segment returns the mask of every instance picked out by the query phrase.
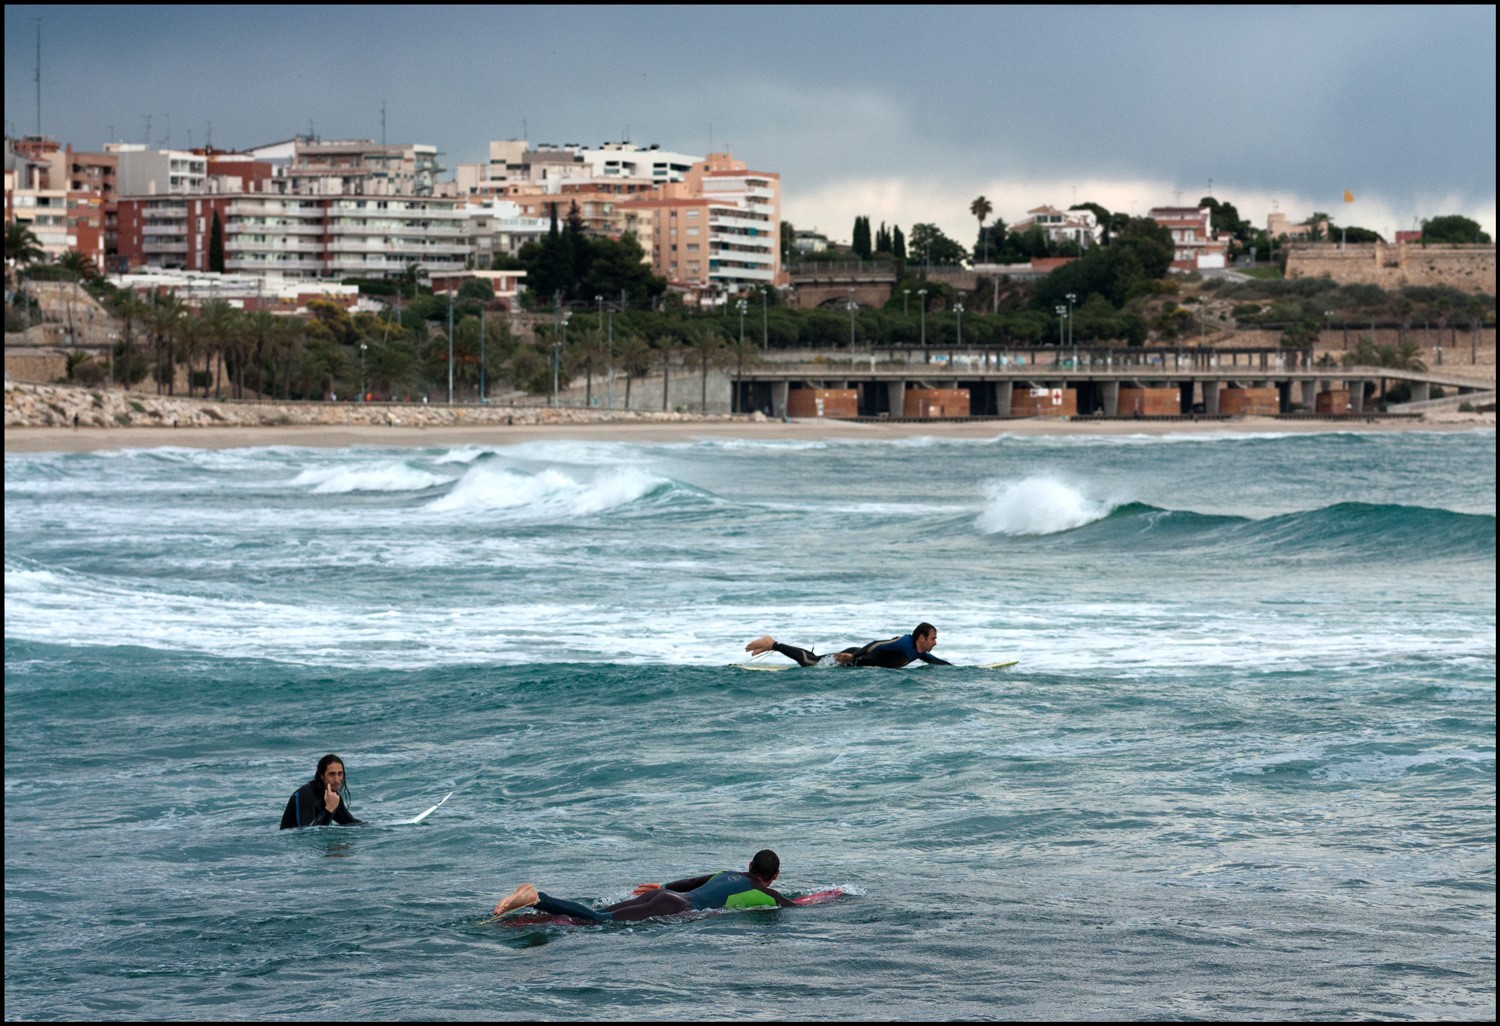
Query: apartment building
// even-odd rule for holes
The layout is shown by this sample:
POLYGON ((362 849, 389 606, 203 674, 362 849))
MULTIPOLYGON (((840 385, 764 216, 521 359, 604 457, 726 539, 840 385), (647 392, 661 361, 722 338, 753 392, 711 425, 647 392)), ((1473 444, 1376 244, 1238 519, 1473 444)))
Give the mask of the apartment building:
POLYGON ((118 195, 141 196, 145 195, 194 193, 202 190, 207 176, 207 158, 201 153, 179 150, 154 150, 141 143, 105 143, 104 152, 117 160, 116 191, 118 195))
POLYGON ((213 218, 217 215, 222 226, 226 273, 280 274, 287 278, 393 277, 415 263, 428 274, 461 271, 469 256, 462 215, 455 200, 434 197, 286 196, 273 193, 225 193, 178 197, 122 197, 119 201, 120 256, 130 266, 208 271, 213 218))
POLYGON ((1146 216, 1171 232, 1174 246, 1174 256, 1170 269, 1183 272, 1222 269, 1227 266, 1228 239, 1218 239, 1211 227, 1211 209, 1207 207, 1155 207, 1146 216))
POLYGON ((321 140, 308 136, 296 136, 291 139, 251 148, 242 156, 272 164, 276 168, 274 188, 287 194, 421 196, 435 196, 437 176, 445 170, 438 162, 439 151, 433 146, 420 144, 382 144, 369 140, 321 140))
POLYGON ((728 154, 715 153, 692 165, 681 182, 664 184, 648 198, 634 199, 626 204, 651 216, 653 231, 650 251, 655 272, 666 277, 672 286, 695 297, 698 302, 713 305, 738 292, 761 286, 775 286, 785 283, 780 261, 780 180, 777 174, 754 171, 728 154))

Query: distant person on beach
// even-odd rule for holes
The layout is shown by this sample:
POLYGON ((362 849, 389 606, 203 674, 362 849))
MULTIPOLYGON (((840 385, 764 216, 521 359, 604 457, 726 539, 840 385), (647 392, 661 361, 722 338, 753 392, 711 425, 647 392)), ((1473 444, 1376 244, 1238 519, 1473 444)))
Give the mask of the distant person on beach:
POLYGON ((520 908, 533 907, 545 913, 596 923, 634 921, 679 914, 693 910, 760 907, 796 907, 794 903, 769 886, 779 876, 780 860, 774 851, 765 848, 754 856, 746 872, 725 871, 681 880, 662 885, 644 884, 637 886, 633 897, 600 909, 593 909, 578 902, 555 898, 537 890, 533 884, 523 884, 494 907, 493 914, 499 916, 520 908))
POLYGON ((341 758, 333 753, 320 758, 313 778, 292 794, 286 806, 280 826, 282 830, 313 826, 335 825, 355 825, 363 822, 352 815, 347 804, 348 793, 344 764, 341 758))
POLYGON ((916 660, 935 665, 953 665, 930 654, 937 641, 937 629, 932 625, 923 621, 909 634, 894 638, 869 642, 865 646, 847 648, 830 656, 821 657, 811 650, 779 643, 769 634, 746 644, 746 650, 756 657, 775 651, 792 659, 801 666, 810 667, 829 659, 833 665, 866 667, 901 668, 916 660))

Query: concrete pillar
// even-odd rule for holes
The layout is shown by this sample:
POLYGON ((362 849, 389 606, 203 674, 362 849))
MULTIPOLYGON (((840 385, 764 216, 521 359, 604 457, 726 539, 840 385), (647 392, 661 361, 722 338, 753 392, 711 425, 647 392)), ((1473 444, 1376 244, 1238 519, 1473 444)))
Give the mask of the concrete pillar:
POLYGON ((788 395, 790 386, 787 380, 771 382, 772 404, 773 418, 784 418, 787 414, 788 395))
POLYGON ((886 383, 888 408, 891 417, 896 418, 904 416, 904 400, 906 388, 905 380, 886 383))
POLYGON ((1431 397, 1431 382, 1410 382, 1411 396, 1410 401, 1428 401, 1431 397))
POLYGON ((1310 411, 1316 409, 1316 396, 1319 390, 1317 379, 1306 379, 1301 382, 1301 404, 1310 411))
POLYGON ((1118 380, 1101 382, 1103 406, 1105 416, 1112 417, 1119 416, 1119 400, 1120 384, 1118 380))
POLYGON ((1364 380, 1352 380, 1347 383, 1350 399, 1350 413, 1355 414, 1362 414, 1364 399, 1364 380))
POLYGON ((1009 418, 1012 414, 1012 404, 1014 383, 1008 380, 993 383, 995 394, 995 408, 998 416, 1009 418))
POLYGON ((1203 402, 1206 416, 1218 416, 1220 408, 1220 394, 1224 383, 1220 380, 1204 379, 1202 383, 1203 395, 1203 402))

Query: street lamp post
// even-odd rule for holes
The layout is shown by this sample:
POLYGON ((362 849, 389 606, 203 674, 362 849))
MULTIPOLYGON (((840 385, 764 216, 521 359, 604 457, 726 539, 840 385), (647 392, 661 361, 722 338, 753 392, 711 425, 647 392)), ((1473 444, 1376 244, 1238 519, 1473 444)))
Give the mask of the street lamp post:
POLYGON ((909 297, 911 293, 911 289, 903 289, 903 317, 909 316, 909 311, 908 307, 909 301, 909 297))
POLYGON ((1076 299, 1076 294, 1071 292, 1065 295, 1068 302, 1068 341, 1071 346, 1074 340, 1073 323, 1073 310, 1076 299))
MULTIPOLYGON (((961 350, 963 346, 962 339, 962 315, 964 311, 964 307, 961 300, 955 305, 955 311, 957 319, 957 348, 961 350)), ((950 353, 950 369, 952 369, 954 362, 952 353, 950 353)))
POLYGON ((454 353, 453 306, 455 289, 450 287, 448 294, 448 405, 452 407, 454 400, 454 353))
POLYGON ((923 288, 918 291, 921 306, 920 309, 920 338, 921 344, 924 350, 924 362, 930 362, 930 353, 927 349, 925 335, 925 312, 927 289, 923 288))
POLYGON ((847 302, 847 308, 849 312, 850 320, 850 349, 852 354, 855 347, 856 341, 856 333, 855 314, 859 305, 850 297, 847 302))
POLYGON ((362 341, 359 346, 361 358, 361 396, 368 395, 368 382, 366 374, 365 360, 365 356, 368 344, 362 341))
POLYGON ((1059 319, 1059 347, 1065 346, 1064 324, 1067 312, 1067 308, 1060 304, 1055 307, 1055 312, 1059 319))
POLYGON ((762 284, 761 289, 763 313, 763 328, 762 347, 763 353, 768 351, 768 296, 771 286, 762 284))
POLYGON ((482 405, 487 404, 487 397, 485 372, 486 319, 484 309, 480 311, 480 362, 479 366, 480 374, 480 401, 482 405))
POLYGON ((744 338, 744 320, 748 308, 747 301, 743 298, 736 301, 736 306, 739 316, 739 342, 743 346, 744 338))

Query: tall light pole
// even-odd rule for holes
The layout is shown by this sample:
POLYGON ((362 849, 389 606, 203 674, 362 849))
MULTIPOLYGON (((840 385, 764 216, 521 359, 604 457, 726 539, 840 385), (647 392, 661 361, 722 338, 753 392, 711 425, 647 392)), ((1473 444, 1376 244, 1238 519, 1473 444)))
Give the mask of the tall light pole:
POLYGON ((921 344, 924 350, 924 362, 930 362, 930 354, 927 350, 925 336, 925 312, 927 289, 923 288, 918 291, 920 302, 920 338, 921 344))
POLYGON ((482 405, 487 404, 487 398, 485 374, 486 319, 484 310, 481 308, 480 317, 480 401, 482 405))
POLYGON ((368 394, 368 385, 365 364, 365 356, 368 344, 362 341, 359 346, 361 358, 361 395, 362 397, 368 394))
POLYGON ((1073 325, 1073 310, 1076 299, 1076 294, 1071 292, 1065 295, 1068 302, 1068 342, 1071 346, 1074 340, 1073 325))
MULTIPOLYGON (((964 307, 961 300, 955 305, 955 310, 957 318, 957 348, 962 350, 962 315, 964 311, 964 307)), ((953 366, 953 356, 950 352, 950 370, 953 366)))
POLYGON ((1059 348, 1065 345, 1064 327, 1065 319, 1067 312, 1067 307, 1062 305, 1057 305, 1054 310, 1059 319, 1059 348))
POLYGON ((743 297, 736 301, 736 308, 739 315, 739 342, 743 346, 744 338, 744 321, 748 306, 747 302, 743 297))
POLYGON ((903 317, 909 316, 909 311, 908 307, 909 301, 909 297, 911 293, 911 289, 903 289, 903 317))
POLYGON ((851 291, 851 295, 847 302, 847 306, 850 317, 850 346, 851 354, 854 349, 856 342, 856 331, 855 314, 858 308, 858 304, 853 300, 851 291))
POLYGON ((607 395, 608 408, 613 409, 613 381, 614 377, 613 358, 612 325, 614 312, 611 307, 608 311, 606 331, 608 358, 607 395))
POLYGON ((454 346, 453 307, 455 288, 450 287, 448 294, 448 405, 452 407, 454 400, 454 346))
POLYGON ((763 314, 763 330, 762 347, 763 353, 768 351, 768 296, 771 286, 764 284, 761 287, 763 314))

